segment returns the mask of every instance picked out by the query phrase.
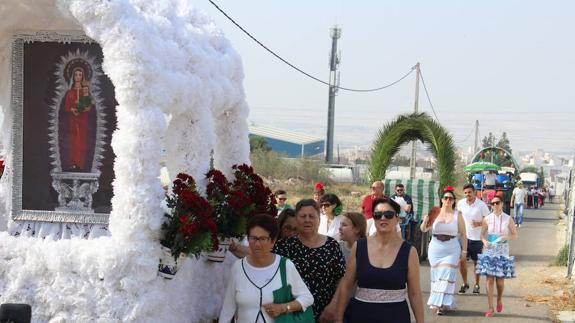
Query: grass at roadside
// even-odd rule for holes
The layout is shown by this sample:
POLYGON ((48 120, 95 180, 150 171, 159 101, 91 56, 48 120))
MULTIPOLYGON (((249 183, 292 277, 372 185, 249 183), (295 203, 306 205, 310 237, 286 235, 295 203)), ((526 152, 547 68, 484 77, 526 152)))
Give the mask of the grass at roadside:
POLYGON ((562 249, 560 250, 556 256, 555 260, 553 263, 554 266, 567 266, 568 262, 569 249, 569 245, 564 245, 562 249))
MULTIPOLYGON (((326 193, 332 193, 337 195, 342 202, 344 211, 361 211, 361 201, 364 196, 370 192, 370 185, 342 184, 328 184, 326 187, 326 193)), ((272 186, 272 190, 281 189, 286 190, 288 194, 288 203, 294 207, 298 201, 304 198, 312 198, 314 190, 314 183, 297 184, 293 185, 282 183, 274 183, 272 186)))

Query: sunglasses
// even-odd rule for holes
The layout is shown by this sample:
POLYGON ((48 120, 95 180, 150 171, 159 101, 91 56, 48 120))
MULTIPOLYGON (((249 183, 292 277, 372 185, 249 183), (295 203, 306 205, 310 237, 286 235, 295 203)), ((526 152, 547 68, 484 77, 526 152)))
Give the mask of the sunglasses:
POLYGON ((327 203, 323 203, 322 202, 321 207, 328 207, 332 205, 333 204, 327 203))
POLYGON ((389 220, 392 219, 397 216, 397 214, 396 212, 391 210, 386 210, 388 211, 377 211, 373 212, 373 217, 375 220, 379 220, 383 218, 381 217, 384 217, 389 220))
POLYGON ((502 202, 498 201, 494 201, 496 202, 491 202, 491 205, 498 205, 502 202))
POLYGON ((283 201, 287 200, 287 198, 278 198, 278 200, 282 200, 283 201))
POLYGON ((397 192, 402 192, 405 190, 403 189, 396 189, 397 192))
POLYGON ((443 199, 446 200, 453 200, 455 199, 451 196, 444 196, 443 199))

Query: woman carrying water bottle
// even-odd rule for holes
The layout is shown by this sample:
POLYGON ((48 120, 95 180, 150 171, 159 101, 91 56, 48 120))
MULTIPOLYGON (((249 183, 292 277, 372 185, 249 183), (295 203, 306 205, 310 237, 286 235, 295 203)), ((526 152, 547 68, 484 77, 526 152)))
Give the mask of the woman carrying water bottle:
POLYGON ((499 196, 495 196, 491 201, 493 212, 484 218, 481 235, 484 246, 482 254, 478 254, 478 262, 476 268, 477 274, 486 276, 488 301, 489 310, 485 314, 486 318, 494 315, 495 309, 498 313, 503 311, 502 296, 504 288, 504 279, 515 277, 515 270, 514 257, 509 256, 509 241, 516 239, 516 228, 512 217, 502 211, 502 201, 499 196), (497 289, 497 305, 494 310, 493 302, 494 286, 495 281, 497 289))

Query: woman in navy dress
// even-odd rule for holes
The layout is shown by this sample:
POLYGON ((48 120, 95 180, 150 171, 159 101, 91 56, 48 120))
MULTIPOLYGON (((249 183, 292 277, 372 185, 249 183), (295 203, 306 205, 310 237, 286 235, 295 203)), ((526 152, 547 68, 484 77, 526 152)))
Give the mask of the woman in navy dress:
POLYGON ((373 214, 377 231, 375 235, 359 240, 351 249, 345 275, 338 290, 337 315, 335 322, 343 322, 344 314, 347 322, 359 322, 363 323, 376 322, 380 323, 391 322, 396 323, 411 322, 410 313, 407 301, 408 297, 416 322, 422 323, 424 319, 423 304, 419 273, 419 260, 416 250, 397 235, 396 229, 399 219, 400 206, 388 197, 374 199, 372 204, 373 214), (350 300, 355 283, 358 287, 355 296, 350 300))

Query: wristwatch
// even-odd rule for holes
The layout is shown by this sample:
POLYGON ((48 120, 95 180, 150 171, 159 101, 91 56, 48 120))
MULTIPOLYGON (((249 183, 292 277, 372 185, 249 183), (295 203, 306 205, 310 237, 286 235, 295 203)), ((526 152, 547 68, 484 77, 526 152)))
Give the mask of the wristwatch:
POLYGON ((289 313, 291 311, 291 307, 289 303, 287 303, 286 308, 286 313, 289 313))

